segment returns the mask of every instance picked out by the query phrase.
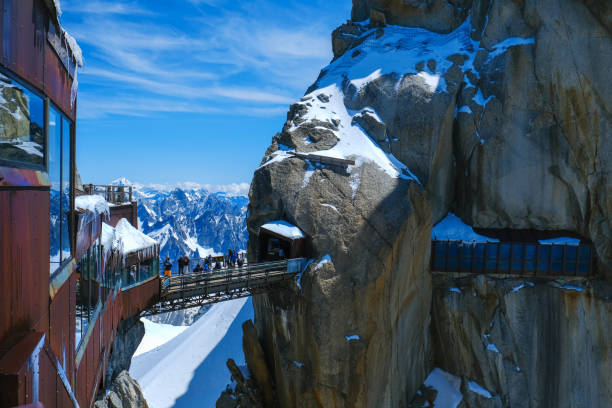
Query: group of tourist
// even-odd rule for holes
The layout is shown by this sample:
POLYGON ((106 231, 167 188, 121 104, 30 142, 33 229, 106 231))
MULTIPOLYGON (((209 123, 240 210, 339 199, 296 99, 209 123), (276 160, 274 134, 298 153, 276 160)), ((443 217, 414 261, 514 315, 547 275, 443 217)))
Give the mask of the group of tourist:
MULTIPOLYGON (((178 265, 178 274, 183 275, 191 273, 199 273, 214 270, 220 270, 224 268, 235 267, 243 267, 245 263, 245 254, 235 250, 229 249, 227 254, 221 256, 213 257, 210 255, 201 262, 199 261, 192 271, 190 271, 190 258, 186 255, 182 256, 181 255, 177 261, 178 265)), ((172 274, 172 266, 173 264, 168 255, 163 263, 164 276, 170 277, 172 274)))

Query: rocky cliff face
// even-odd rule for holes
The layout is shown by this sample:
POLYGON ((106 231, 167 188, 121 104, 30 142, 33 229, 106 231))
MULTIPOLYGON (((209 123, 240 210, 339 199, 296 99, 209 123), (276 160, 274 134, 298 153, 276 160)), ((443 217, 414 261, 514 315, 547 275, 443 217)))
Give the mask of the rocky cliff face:
MULTIPOLYGON (((475 227, 572 231, 593 241, 600 276, 612 279, 612 235, 611 230, 612 88, 607 67, 612 60, 612 8, 604 1, 537 0, 525 2, 490 1, 402 1, 354 0, 353 21, 338 28, 333 35, 334 61, 326 68, 302 100, 291 107, 282 131, 276 135, 252 181, 248 224, 250 257, 256 257, 259 224, 282 218, 301 227, 311 239, 315 258, 296 286, 254 299, 257 329, 265 350, 280 406, 406 406, 430 370, 435 356, 438 365, 441 340, 431 341, 430 321, 441 317, 435 300, 433 315, 431 274, 428 270, 431 226, 451 210, 475 227), (339 167, 294 157, 291 152, 355 159, 355 165, 339 167)), ((478 373, 448 363, 456 375, 478 378, 510 402, 513 383, 492 378, 491 370, 478 373)), ((559 314, 564 307, 577 314, 580 302, 565 302, 546 295, 536 307, 559 314)), ((598 370, 611 370, 609 362, 596 359, 601 348, 574 351, 589 353, 598 370)), ((552 336, 554 331, 533 332, 534 324, 521 328, 535 336, 552 336)), ((587 292, 582 303, 610 302, 587 292)), ((531 381, 538 369, 523 368, 523 381, 531 381)), ((571 406, 572 399, 559 390, 560 406, 571 406)), ((599 320, 593 308, 584 308, 584 319, 599 320)), ((606 325, 595 324, 592 335, 603 337, 606 325)), ((477 357, 463 351, 470 364, 478 366, 477 357)), ((609 396, 604 393, 595 402, 610 404, 609 396)), ((582 367, 582 375, 595 376, 589 367, 582 367)), ((537 398, 524 406, 537 406, 537 398)), ((609 312, 609 305, 596 309, 609 312)), ((561 366, 574 369, 573 362, 561 366)), ((520 326, 522 321, 507 324, 520 326)))
POLYGON ((105 394, 103 398, 99 399, 94 405, 94 408, 148 408, 148 404, 137 381, 131 378, 128 371, 123 371, 118 374, 105 394))
MULTIPOLYGON (((436 274, 434 278, 432 321, 433 344, 435 365, 481 384, 502 402, 502 407, 607 407, 612 400, 612 344, 608 334, 612 325, 612 287, 607 283, 586 281, 504 279, 481 276, 463 276, 449 278, 447 274, 436 274)), ((467 406, 489 406, 496 398, 490 398, 467 406)))
POLYGON ((105 384, 112 384, 119 374, 125 371, 129 371, 132 358, 135 352, 143 338, 145 333, 144 325, 138 316, 135 316, 121 321, 118 327, 110 358, 105 373, 105 384))

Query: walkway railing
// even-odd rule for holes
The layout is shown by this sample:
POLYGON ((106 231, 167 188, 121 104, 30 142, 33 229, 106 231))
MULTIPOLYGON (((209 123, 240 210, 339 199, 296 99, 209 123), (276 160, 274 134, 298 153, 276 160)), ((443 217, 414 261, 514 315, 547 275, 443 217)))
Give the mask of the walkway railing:
POLYGON ((307 263, 306 258, 298 258, 289 260, 248 265, 243 267, 209 271, 169 277, 162 279, 160 294, 160 301, 154 306, 142 314, 151 315, 219 302, 226 300, 248 296, 266 291, 278 284, 293 277, 304 269, 307 263))
POLYGON ((133 186, 102 185, 84 184, 83 187, 84 192, 89 195, 100 195, 104 197, 107 202, 114 204, 121 204, 133 202, 133 186))
POLYGON ((520 243, 476 243, 457 241, 439 241, 433 240, 432 247, 431 270, 441 272, 458 272, 510 274, 549 276, 589 276, 593 274, 592 258, 593 252, 591 245, 560 245, 520 243))

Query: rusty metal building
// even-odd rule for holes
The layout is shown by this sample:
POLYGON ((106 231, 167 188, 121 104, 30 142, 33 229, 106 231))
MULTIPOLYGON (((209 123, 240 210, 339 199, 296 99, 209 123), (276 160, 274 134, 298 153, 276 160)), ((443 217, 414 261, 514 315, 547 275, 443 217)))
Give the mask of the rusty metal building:
MULTIPOLYGON (((122 287, 119 280, 112 278, 100 255, 101 215, 75 211, 75 190, 76 98, 73 83, 79 57, 68 36, 61 28, 53 0, 0 0, 0 340, 0 408, 33 404, 46 407, 91 407, 101 387, 119 322, 125 318, 137 314, 154 302, 159 295, 159 277, 157 272, 128 287, 122 287)), ((124 205, 119 211, 135 214, 135 203, 124 205)))

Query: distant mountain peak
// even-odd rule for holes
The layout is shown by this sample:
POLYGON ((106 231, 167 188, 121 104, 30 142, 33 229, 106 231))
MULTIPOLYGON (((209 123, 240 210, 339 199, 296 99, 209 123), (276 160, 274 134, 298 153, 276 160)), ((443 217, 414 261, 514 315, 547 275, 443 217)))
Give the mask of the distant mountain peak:
POLYGON ((135 185, 128 179, 124 177, 121 177, 111 181, 110 185, 123 186, 131 186, 135 185))

